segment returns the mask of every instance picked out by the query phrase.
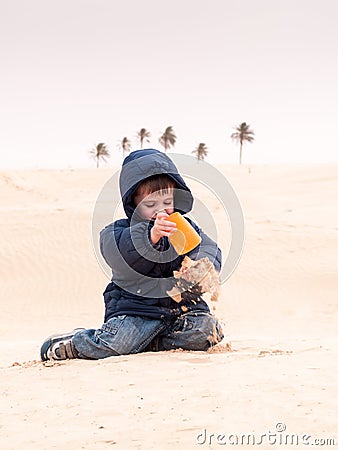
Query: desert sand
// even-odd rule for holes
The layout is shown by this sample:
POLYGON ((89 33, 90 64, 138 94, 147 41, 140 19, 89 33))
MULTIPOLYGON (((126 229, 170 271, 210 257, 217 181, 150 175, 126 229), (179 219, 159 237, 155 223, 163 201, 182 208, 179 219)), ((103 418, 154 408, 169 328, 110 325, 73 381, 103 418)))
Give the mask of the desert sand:
MULTIPOLYGON (((109 280, 100 268, 94 253, 91 235, 91 218, 96 199, 103 185, 113 172, 112 168, 71 170, 0 170, 1 342, 1 392, 0 433, 1 449, 111 449, 215 448, 236 443, 235 435, 252 434, 259 441, 260 435, 272 433, 259 448, 275 447, 289 433, 299 436, 299 443, 305 433, 308 445, 319 443, 315 439, 334 439, 337 446, 338 293, 337 259, 338 249, 338 165, 302 166, 222 166, 224 173, 236 191, 242 205, 246 227, 246 237, 243 255, 235 272, 222 286, 215 312, 224 324, 226 341, 211 352, 162 352, 114 357, 98 361, 75 360, 50 363, 39 362, 40 343, 50 334, 79 326, 93 328, 101 326, 104 311, 102 293, 109 280), (225 346, 231 342, 231 351, 225 346)), ((224 219, 215 199, 211 199, 208 205, 221 231, 224 219)))

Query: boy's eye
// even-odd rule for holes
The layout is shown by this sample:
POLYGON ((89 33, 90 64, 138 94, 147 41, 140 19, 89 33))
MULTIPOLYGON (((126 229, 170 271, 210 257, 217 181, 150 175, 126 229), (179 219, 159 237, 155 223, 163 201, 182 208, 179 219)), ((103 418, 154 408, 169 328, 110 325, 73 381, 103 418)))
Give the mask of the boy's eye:
POLYGON ((151 203, 146 203, 145 206, 149 208, 152 208, 156 205, 153 203, 149 204, 151 203))
POLYGON ((173 201, 171 200, 163 203, 166 205, 172 205, 173 201))

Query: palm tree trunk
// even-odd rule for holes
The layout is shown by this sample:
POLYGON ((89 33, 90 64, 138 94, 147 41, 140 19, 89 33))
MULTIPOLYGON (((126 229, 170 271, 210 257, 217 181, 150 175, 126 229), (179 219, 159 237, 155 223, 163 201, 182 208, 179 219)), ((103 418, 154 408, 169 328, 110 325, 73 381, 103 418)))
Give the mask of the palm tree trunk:
POLYGON ((239 163, 241 166, 242 158, 242 146, 243 144, 241 140, 240 145, 240 156, 239 163))
POLYGON ((97 156, 97 168, 99 168, 99 158, 97 156))

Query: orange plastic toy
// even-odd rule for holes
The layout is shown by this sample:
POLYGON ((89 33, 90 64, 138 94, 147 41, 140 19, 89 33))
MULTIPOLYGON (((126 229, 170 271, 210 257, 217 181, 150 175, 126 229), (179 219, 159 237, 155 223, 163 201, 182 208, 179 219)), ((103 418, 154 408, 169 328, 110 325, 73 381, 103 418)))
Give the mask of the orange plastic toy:
POLYGON ((189 222, 178 212, 174 212, 165 219, 176 223, 177 229, 169 238, 169 239, 175 250, 179 255, 185 254, 187 253, 199 245, 201 241, 201 237, 199 235, 189 222))

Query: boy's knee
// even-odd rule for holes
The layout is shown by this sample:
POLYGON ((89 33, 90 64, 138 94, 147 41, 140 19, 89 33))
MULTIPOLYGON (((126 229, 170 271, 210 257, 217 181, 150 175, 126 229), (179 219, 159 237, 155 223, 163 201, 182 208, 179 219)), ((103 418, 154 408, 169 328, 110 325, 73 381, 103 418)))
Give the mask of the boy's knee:
POLYGON ((171 348, 182 348, 186 350, 205 351, 222 341, 224 336, 221 324, 218 321, 215 317, 207 313, 188 313, 179 318, 173 331, 168 340, 165 338, 166 347, 171 348))
POLYGON ((216 317, 210 316, 208 325, 207 327, 208 335, 207 339, 210 344, 210 346, 213 346, 221 342, 224 337, 224 334, 221 323, 215 318, 216 317))
POLYGON ((193 350, 198 350, 205 351, 212 347, 221 342, 224 337, 224 335, 220 326, 218 323, 210 322, 208 325, 195 330, 188 342, 195 348, 190 348, 193 350))
POLYGON ((222 340, 224 336, 223 332, 222 327, 218 320, 213 316, 211 314, 205 313, 196 314, 192 313, 186 318, 184 326, 184 330, 193 330, 197 333, 201 333, 202 336, 203 334, 211 346, 216 344, 222 340))

